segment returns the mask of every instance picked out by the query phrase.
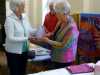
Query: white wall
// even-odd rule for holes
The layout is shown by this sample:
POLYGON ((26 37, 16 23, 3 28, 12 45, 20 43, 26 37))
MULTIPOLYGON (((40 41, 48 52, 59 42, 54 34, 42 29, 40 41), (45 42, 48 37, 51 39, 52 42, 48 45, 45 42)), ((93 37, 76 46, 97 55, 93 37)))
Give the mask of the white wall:
POLYGON ((76 13, 83 12, 83 0, 68 0, 71 5, 72 10, 71 8, 71 14, 76 13))
POLYGON ((42 24, 42 0, 26 0, 26 11, 29 17, 31 24, 35 27, 37 27, 42 24))
POLYGON ((90 7, 91 1, 89 0, 83 0, 83 12, 89 12, 90 10, 90 9, 91 5, 90 7))
POLYGON ((87 12, 88 14, 88 12, 91 13, 100 13, 100 0, 67 0, 70 2, 72 9, 71 13, 83 12, 87 12))
POLYGON ((100 0, 83 0, 83 10, 84 8, 83 12, 94 13, 100 13, 100 0))
POLYGON ((10 15, 12 11, 9 9, 9 1, 7 0, 6 3, 6 16, 10 15))
MULTIPOLYGON (((100 0, 68 0, 71 5, 72 9, 71 10, 71 14, 76 13, 84 12, 88 12, 93 13, 91 12, 100 13, 100 0)), ((37 27, 42 24, 42 0, 26 0, 26 9, 25 9, 30 20, 30 23, 35 27, 37 27)), ((8 1, 10 0, 6 0, 6 6, 7 4, 6 8, 7 10, 7 14, 8 16, 11 12, 9 9, 9 5, 8 1)))
POLYGON ((91 0, 90 11, 91 12, 100 13, 100 0, 91 0))

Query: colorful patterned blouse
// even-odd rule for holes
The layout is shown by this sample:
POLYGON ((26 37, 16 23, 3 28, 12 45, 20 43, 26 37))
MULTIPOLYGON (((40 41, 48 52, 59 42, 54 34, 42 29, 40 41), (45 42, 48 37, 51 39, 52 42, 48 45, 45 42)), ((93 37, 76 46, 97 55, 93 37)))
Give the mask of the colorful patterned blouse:
POLYGON ((65 46, 62 48, 53 48, 52 51, 52 55, 50 56, 52 56, 51 60, 55 62, 64 63, 70 62, 74 61, 76 56, 77 46, 78 37, 79 33, 75 22, 73 21, 72 17, 68 17, 68 23, 67 24, 61 31, 60 27, 58 31, 57 29, 54 40, 60 42, 61 42, 65 39, 63 38, 67 36, 69 37, 67 41, 66 42, 65 46))

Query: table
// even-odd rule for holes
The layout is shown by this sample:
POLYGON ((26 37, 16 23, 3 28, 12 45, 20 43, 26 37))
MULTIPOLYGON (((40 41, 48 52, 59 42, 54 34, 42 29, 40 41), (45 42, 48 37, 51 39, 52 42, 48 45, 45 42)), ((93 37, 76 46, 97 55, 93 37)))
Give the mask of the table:
MULTIPOLYGON (((31 74, 27 74, 30 75, 94 75, 94 72, 88 73, 74 74, 69 74, 71 73, 67 70, 65 69, 67 68, 62 68, 60 69, 50 70, 37 73, 31 74)), ((31 61, 35 62, 33 61, 42 61, 48 59, 52 58, 51 57, 50 54, 42 55, 40 55, 36 54, 35 58, 31 59, 31 61)), ((48 50, 44 48, 37 45, 33 45, 30 49, 31 50, 39 50, 37 49, 48 50)), ((94 67, 94 64, 92 63, 87 64, 89 65, 93 67, 94 67)))
POLYGON ((42 72, 31 74, 27 74, 30 75, 94 75, 94 72, 89 73, 85 73, 75 74, 68 73, 70 72, 64 68, 60 68, 62 69, 51 70, 42 72))
POLYGON ((41 61, 46 60, 51 58, 50 53, 44 53, 42 52, 41 56, 39 53, 39 51, 43 50, 42 51, 51 51, 47 49, 35 44, 31 44, 30 49, 30 50, 34 50, 36 54, 35 58, 29 60, 34 61, 41 61))
MULTIPOLYGON (((31 74, 27 74, 30 75, 94 75, 94 72, 86 73, 75 74, 71 74, 66 68, 59 68, 61 69, 50 70, 42 72, 31 74)), ((94 67, 95 67, 95 64, 91 63, 90 63, 87 65, 94 67)))

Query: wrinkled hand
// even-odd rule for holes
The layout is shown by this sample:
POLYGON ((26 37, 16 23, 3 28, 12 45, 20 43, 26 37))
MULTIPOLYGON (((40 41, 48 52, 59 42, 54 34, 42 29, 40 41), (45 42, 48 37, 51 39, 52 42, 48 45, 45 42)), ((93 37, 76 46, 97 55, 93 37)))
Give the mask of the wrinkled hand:
POLYGON ((31 43, 35 43, 37 39, 36 37, 30 37, 29 40, 31 43))
POLYGON ((47 37, 42 37, 41 40, 46 43, 48 42, 49 38, 47 37))
POLYGON ((43 36, 46 37, 50 38, 53 34, 54 33, 49 33, 51 32, 47 33, 43 36))

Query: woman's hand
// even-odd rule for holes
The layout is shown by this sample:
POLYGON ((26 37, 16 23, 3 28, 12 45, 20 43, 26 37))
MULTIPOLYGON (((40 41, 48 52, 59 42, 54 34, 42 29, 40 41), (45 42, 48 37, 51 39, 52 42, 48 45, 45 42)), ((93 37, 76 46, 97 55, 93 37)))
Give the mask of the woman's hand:
POLYGON ((53 34, 54 33, 49 32, 45 34, 44 37, 46 37, 50 38, 53 34))
POLYGON ((48 43, 49 38, 47 37, 42 37, 41 40, 46 43, 48 43))
POLYGON ((44 43, 48 43, 49 38, 47 37, 38 38, 34 37, 30 37, 29 40, 31 43, 42 43, 40 42, 44 43))
POLYGON ((37 39, 36 37, 30 37, 29 40, 31 43, 35 43, 37 39))

